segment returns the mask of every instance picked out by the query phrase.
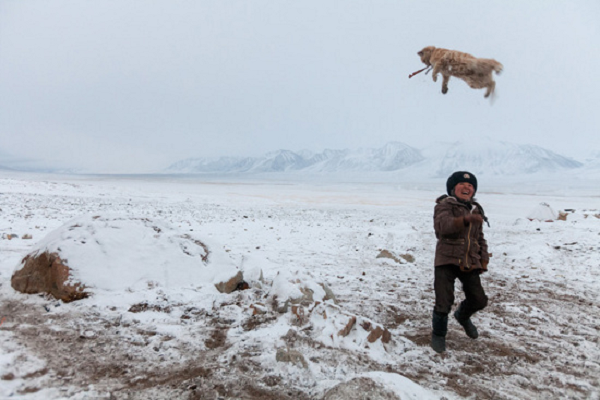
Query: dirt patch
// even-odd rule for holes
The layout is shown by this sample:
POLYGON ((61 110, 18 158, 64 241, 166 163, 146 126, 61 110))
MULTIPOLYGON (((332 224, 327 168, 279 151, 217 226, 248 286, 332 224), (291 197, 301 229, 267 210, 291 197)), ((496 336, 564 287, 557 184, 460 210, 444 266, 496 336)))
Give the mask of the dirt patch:
POLYGON ((214 329, 211 333, 210 338, 205 341, 206 347, 210 349, 215 349, 224 346, 227 338, 227 328, 220 328, 214 329))
POLYGON ((132 313, 138 313, 147 311, 151 311, 169 313, 171 312, 171 307, 169 306, 163 306, 155 304, 149 304, 146 302, 141 303, 135 304, 130 307, 128 311, 132 313))
MULTIPOLYGON (((310 396, 284 382, 280 376, 266 375, 260 364, 253 361, 250 353, 239 353, 228 366, 219 359, 226 345, 228 326, 223 326, 222 320, 215 318, 210 323, 216 325, 205 343, 207 350, 189 349, 189 358, 177 362, 161 358, 160 352, 150 350, 154 344, 147 339, 170 339, 154 331, 127 324, 121 324, 119 317, 112 321, 106 321, 104 316, 90 312, 65 315, 50 315, 43 307, 12 301, 0 304, 0 315, 11 315, 11 325, 6 324, 0 329, 12 332, 17 343, 46 362, 47 367, 17 378, 12 372, 2 375, 3 380, 23 379, 28 380, 45 379, 45 387, 59 387, 67 385, 84 389, 92 385, 112 399, 206 399, 227 398, 264 400, 287 399, 309 400, 310 396), (38 323, 52 317, 54 323, 50 325, 38 323), (240 371, 243 375, 230 373, 232 368, 240 371), (92 331, 92 327, 102 327, 92 331), (60 330, 51 327, 60 326, 60 330)), ((29 384, 18 390, 19 395, 38 392, 42 386, 29 384)), ((188 310, 188 314, 196 316, 204 313, 197 310, 188 310)), ((182 353, 188 353, 185 348, 182 353)))
POLYGON ((257 315, 253 315, 246 319, 242 324, 242 326, 245 331, 249 331, 254 330, 262 325, 268 324, 276 320, 276 316, 269 314, 265 314, 261 315, 259 314, 257 315))
MULTIPOLYGON (((393 369, 425 386, 436 380, 443 380, 446 386, 461 396, 488 399, 537 398, 554 398, 557 393, 550 390, 557 390, 567 398, 585 399, 591 397, 590 386, 585 384, 577 385, 568 382, 578 381, 582 383, 590 379, 590 365, 586 366, 586 352, 579 343, 592 340, 590 334, 597 331, 596 321, 600 314, 597 306, 590 301, 574 295, 561 295, 559 290, 552 290, 553 285, 549 283, 538 290, 519 289, 505 281, 497 285, 503 287, 502 291, 488 290, 491 299, 490 306, 475 318, 476 325, 480 325, 481 337, 476 340, 469 339, 454 320, 450 317, 447 338, 447 352, 440 355, 430 352, 432 361, 438 359, 433 368, 425 368, 409 363, 401 363, 393 369), (491 326, 482 327, 482 317, 491 322, 491 326), (489 382, 504 382, 500 389, 489 382), (444 368, 449 362, 454 366, 450 372, 444 368), (582 315, 582 308, 587 310, 582 315), (573 309, 572 313, 564 311, 573 309)), ((403 335, 418 346, 429 348, 431 331, 429 313, 425 312, 420 318, 410 318, 417 326, 403 335)))

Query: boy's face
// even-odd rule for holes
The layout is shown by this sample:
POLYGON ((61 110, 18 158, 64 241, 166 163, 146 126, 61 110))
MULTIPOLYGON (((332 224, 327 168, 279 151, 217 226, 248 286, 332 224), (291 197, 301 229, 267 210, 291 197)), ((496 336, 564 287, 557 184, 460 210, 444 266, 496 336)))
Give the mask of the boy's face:
POLYGON ((473 185, 467 182, 460 182, 455 186, 454 191, 455 196, 460 199, 464 201, 470 201, 474 194, 474 190, 473 185))

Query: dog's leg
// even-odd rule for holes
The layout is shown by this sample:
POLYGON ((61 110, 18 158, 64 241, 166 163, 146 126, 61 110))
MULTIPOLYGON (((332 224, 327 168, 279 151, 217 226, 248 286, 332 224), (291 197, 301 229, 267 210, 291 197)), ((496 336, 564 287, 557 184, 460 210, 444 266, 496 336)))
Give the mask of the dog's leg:
POLYGON ((433 65, 432 76, 433 81, 436 82, 437 82, 437 76, 439 72, 440 72, 442 68, 440 65, 440 63, 435 63, 437 64, 433 65))
POLYGON ((492 81, 488 84, 487 89, 487 90, 484 96, 486 98, 488 98, 494 92, 495 88, 495 81, 492 81))
POLYGON ((448 90, 448 84, 450 77, 450 75, 443 74, 442 91, 443 94, 446 94, 448 90))

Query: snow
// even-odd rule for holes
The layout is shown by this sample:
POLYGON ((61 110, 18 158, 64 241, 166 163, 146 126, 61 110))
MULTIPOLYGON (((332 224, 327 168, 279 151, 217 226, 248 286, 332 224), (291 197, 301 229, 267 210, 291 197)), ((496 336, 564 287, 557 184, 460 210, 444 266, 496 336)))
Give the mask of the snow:
POLYGON ((550 221, 554 221, 557 217, 556 213, 549 204, 545 203, 541 203, 532 210, 526 217, 531 220, 546 221, 546 222, 550 221))
POLYGON ((108 291, 106 292, 133 290, 137 287, 151 285, 169 288, 178 288, 218 283, 234 277, 237 273, 236 267, 219 245, 206 238, 192 238, 188 232, 177 229, 164 221, 151 219, 146 216, 138 216, 111 214, 93 214, 74 218, 50 233, 32 248, 31 253, 35 255, 43 253, 58 253, 71 269, 70 279, 75 283, 82 283, 93 292, 108 291), (208 247, 203 247, 198 241, 208 247))
POLYGON ((481 277, 491 304, 473 318, 482 336, 473 342, 454 321, 450 321, 446 354, 437 356, 429 347, 434 247, 432 212, 435 198, 445 191, 443 181, 350 183, 259 180, 206 181, 198 178, 34 175, 3 171, 0 177, 0 319, 0 396, 33 399, 136 398, 223 398, 293 398, 320 399, 329 389, 355 378, 367 378, 402 399, 459 399, 463 398, 528 399, 551 398, 600 399, 600 251, 600 206, 593 181, 565 193, 562 177, 516 185, 509 180, 481 180, 478 196, 492 225, 484 228, 493 256, 487 273, 481 277), (12 290, 9 277, 27 253, 60 247, 73 261, 81 260, 78 279, 95 284, 93 297, 66 304, 43 295, 25 295, 12 290), (240 269, 252 288, 228 294, 218 293, 213 286, 218 272, 228 273, 240 269), (528 221, 528 213, 543 201, 556 210, 571 209, 565 221, 528 221), (181 246, 194 249, 186 235, 206 243, 218 258, 204 265, 201 250, 184 252, 181 246), (280 349, 300 351, 307 366, 275 361, 280 349), (388 343, 367 340, 371 327, 388 329, 393 339, 388 343), (411 254, 416 261, 400 263, 376 256, 385 249, 395 254, 411 254), (357 321, 346 337, 339 334, 353 316, 357 321), (282 314, 275 309, 288 301, 291 306, 282 314), (325 287, 330 288, 336 299, 326 299, 325 287), (310 291, 313 301, 300 300, 310 291))

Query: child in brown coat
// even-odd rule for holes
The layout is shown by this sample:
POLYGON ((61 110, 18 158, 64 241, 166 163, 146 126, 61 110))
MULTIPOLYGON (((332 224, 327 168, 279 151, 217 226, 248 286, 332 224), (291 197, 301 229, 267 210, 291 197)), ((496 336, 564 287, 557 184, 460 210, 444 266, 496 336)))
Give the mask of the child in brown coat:
POLYGON ((488 300, 480 281, 480 274, 486 271, 489 260, 488 246, 483 233, 483 221, 487 221, 482 208, 473 198, 477 190, 477 178, 467 171, 457 171, 448 178, 446 185, 448 194, 437 198, 434 213, 434 226, 437 242, 435 256, 435 272, 434 285, 436 300, 433 313, 432 324, 433 328, 431 346, 438 353, 445 351, 445 338, 447 331, 448 316, 454 302, 454 283, 457 278, 462 282, 465 298, 453 315, 463 327, 467 335, 474 339, 478 337, 478 331, 469 318, 475 313, 486 307, 488 300))

